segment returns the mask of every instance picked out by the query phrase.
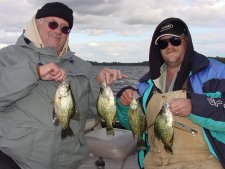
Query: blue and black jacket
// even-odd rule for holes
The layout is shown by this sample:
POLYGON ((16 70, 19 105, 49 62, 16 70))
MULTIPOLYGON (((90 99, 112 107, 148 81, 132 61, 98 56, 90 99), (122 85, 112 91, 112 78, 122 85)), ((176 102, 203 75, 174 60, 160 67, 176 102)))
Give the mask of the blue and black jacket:
MULTIPOLYGON (((145 111, 148 103, 153 93, 153 89, 156 89, 153 80, 158 78, 160 75, 160 66, 164 63, 158 48, 154 43, 157 36, 157 31, 161 25, 167 22, 176 20, 183 23, 186 27, 186 35, 188 38, 188 44, 186 52, 175 82, 173 90, 174 91, 183 89, 184 82, 187 82, 188 99, 191 99, 192 105, 192 111, 188 118, 198 125, 202 128, 203 135, 210 151, 220 162, 225 169, 225 64, 222 63, 214 59, 205 57, 205 56, 194 51, 189 30, 185 23, 181 20, 177 18, 168 18, 158 25, 153 35, 149 56, 150 66, 150 71, 141 78, 138 83, 137 89, 142 98, 142 104, 145 111)), ((130 129, 127 115, 128 107, 124 106, 120 104, 120 96, 124 90, 132 87, 126 87, 117 94, 117 117, 121 124, 124 128, 130 129)), ((140 151, 138 154, 140 168, 144 168, 143 163, 144 157, 147 152, 150 148, 148 144, 147 134, 144 134, 143 137, 148 147, 147 151, 140 151)))

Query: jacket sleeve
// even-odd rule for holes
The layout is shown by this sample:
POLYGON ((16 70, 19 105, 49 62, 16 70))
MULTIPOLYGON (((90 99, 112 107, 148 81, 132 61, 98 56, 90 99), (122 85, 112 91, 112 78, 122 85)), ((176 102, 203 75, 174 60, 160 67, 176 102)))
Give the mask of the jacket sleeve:
POLYGON ((192 121, 198 124, 203 127, 208 129, 212 131, 217 131, 224 132, 225 134, 225 99, 223 98, 214 98, 208 97, 202 94, 198 94, 194 93, 192 95, 191 93, 192 111, 192 112, 189 117, 192 121))
POLYGON ((116 100, 116 105, 117 109, 116 114, 117 112, 117 118, 122 126, 125 127, 125 128, 130 130, 131 129, 129 123, 128 118, 128 114, 129 106, 125 106, 120 103, 120 98, 123 92, 127 89, 129 89, 136 90, 136 89, 130 86, 128 86, 123 88, 117 93, 116 100))
POLYGON ((26 59, 21 59, 21 56, 16 55, 16 53, 11 50, 7 48, 5 48, 0 51, 0 111, 4 111, 6 107, 14 102, 19 99, 29 94, 29 93, 33 87, 35 87, 38 77, 36 69, 36 65, 34 64, 30 61, 26 59))

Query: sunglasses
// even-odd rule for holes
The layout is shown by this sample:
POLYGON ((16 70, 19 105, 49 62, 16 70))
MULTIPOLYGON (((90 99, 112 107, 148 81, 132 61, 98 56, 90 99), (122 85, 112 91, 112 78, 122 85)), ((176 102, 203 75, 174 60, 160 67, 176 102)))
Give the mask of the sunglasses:
POLYGON ((159 48, 162 49, 166 49, 168 46, 169 41, 170 43, 170 44, 174 46, 178 46, 181 45, 182 38, 180 37, 176 37, 174 36, 168 39, 159 40, 158 43, 159 48))
POLYGON ((43 19, 42 19, 39 21, 44 21, 48 23, 48 27, 53 30, 58 28, 59 27, 60 27, 61 32, 65 34, 69 34, 71 29, 70 30, 69 26, 67 26, 59 25, 57 22, 53 20, 54 21, 50 21, 43 19))

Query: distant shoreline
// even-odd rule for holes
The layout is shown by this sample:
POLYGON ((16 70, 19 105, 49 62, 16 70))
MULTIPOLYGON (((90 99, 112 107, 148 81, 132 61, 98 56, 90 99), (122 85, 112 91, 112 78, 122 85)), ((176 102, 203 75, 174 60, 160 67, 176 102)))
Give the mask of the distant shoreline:
MULTIPOLYGON (((129 63, 113 62, 101 62, 91 61, 87 61, 89 62, 93 65, 106 65, 111 66, 109 65, 118 66, 149 66, 149 61, 146 61, 134 63, 129 63)), ((207 57, 209 58, 213 58, 224 63, 225 63, 225 59, 224 57, 220 57, 216 56, 218 57, 207 57)))
POLYGON ((118 66, 149 66, 149 62, 147 61, 135 63, 128 63, 114 62, 108 63, 110 62, 100 62, 102 63, 98 62, 88 61, 93 65, 104 65, 111 66, 109 65, 118 66))

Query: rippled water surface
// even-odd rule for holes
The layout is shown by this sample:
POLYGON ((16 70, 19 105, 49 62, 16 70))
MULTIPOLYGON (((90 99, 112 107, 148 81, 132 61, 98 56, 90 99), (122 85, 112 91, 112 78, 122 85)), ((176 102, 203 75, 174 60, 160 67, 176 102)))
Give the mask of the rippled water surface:
MULTIPOLYGON (((107 66, 109 68, 118 69, 122 71, 123 73, 128 75, 129 77, 126 79, 119 80, 114 83, 111 87, 115 94, 122 88, 129 85, 135 87, 135 89, 139 78, 143 76, 144 74, 148 72, 149 68, 148 66, 107 66)), ((94 66, 94 78, 97 72, 99 72, 102 68, 107 67, 105 66, 94 66)))

